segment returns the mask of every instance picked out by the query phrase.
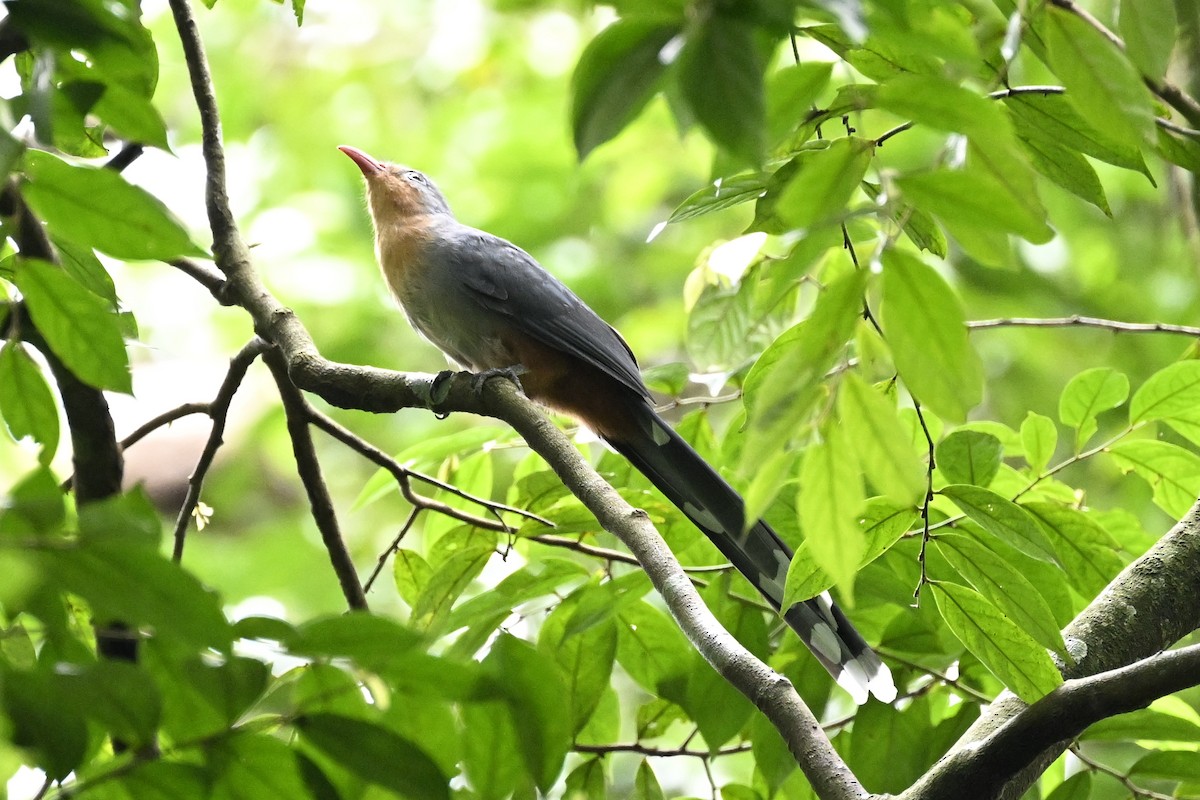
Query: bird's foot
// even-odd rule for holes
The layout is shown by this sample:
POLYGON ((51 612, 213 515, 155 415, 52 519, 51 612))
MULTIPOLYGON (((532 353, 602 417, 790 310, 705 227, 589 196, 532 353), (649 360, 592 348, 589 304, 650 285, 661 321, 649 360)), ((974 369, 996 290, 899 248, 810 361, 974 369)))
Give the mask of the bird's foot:
POLYGON ((472 388, 476 395, 480 397, 487 381, 496 377, 502 377, 512 382, 520 392, 525 393, 520 378, 528 370, 522 365, 518 364, 506 367, 489 369, 476 373, 472 377, 472 388))
MULTIPOLYGON (((455 371, 446 369, 441 371, 434 376, 430 386, 430 399, 433 406, 441 405, 448 397, 452 379, 457 374, 455 371)), ((450 412, 434 412, 441 420, 448 416, 450 412)))

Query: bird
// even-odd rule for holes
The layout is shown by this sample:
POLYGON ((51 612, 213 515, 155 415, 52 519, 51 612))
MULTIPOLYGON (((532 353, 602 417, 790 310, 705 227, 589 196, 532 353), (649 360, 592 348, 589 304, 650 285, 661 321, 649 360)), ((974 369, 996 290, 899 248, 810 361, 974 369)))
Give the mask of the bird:
MULTIPOLYGON (((645 475, 717 548, 777 611, 783 606, 785 579, 793 552, 763 519, 745 526, 744 501, 734 488, 657 414, 634 353, 618 332, 524 250, 504 239, 457 221, 444 195, 427 175, 407 166, 381 161, 356 148, 344 145, 338 148, 356 164, 365 179, 368 209, 373 223, 376 256, 387 284, 415 330, 457 364, 479 375, 505 374, 515 378, 528 398, 583 423, 645 475)), ((871 695, 890 703, 897 693, 890 671, 829 595, 825 593, 783 609, 782 617, 837 682, 860 705, 871 695)))

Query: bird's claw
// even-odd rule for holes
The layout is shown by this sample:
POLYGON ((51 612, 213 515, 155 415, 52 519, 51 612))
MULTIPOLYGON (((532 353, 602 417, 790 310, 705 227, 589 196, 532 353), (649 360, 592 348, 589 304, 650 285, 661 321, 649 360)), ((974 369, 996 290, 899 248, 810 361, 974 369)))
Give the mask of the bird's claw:
MULTIPOLYGON (((430 385, 429 395, 431 407, 435 408, 448 398, 452 379, 456 373, 451 370, 443 370, 435 375, 430 385)), ((435 418, 444 419, 448 417, 451 412, 434 410, 435 418)))
POLYGON ((512 382, 520 392, 525 393, 520 378, 528 370, 520 364, 506 367, 488 369, 472 375, 472 388, 477 397, 481 396, 486 383, 490 378, 502 377, 512 382))

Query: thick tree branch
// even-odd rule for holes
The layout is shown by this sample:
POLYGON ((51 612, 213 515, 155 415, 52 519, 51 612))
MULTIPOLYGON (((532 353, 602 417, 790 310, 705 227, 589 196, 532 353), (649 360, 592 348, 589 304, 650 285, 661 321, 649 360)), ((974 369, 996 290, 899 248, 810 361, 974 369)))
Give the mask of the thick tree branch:
POLYGON ((275 380, 285 412, 288 431, 297 465, 297 470, 308 496, 312 513, 349 608, 364 610, 368 607, 363 587, 341 533, 332 501, 325 482, 309 428, 310 415, 308 402, 288 377, 285 363, 277 350, 272 349, 265 352, 264 359, 275 380))
POLYGON ((1028 766, 1045 750, 1075 738, 1089 726, 1102 719, 1143 708, 1157 698, 1200 684, 1200 644, 1158 654, 1131 665, 1084 678, 1070 680, 1023 711, 994 733, 970 747, 959 750, 914 787, 912 796, 927 800, 950 800, 967 796, 989 798, 997 795, 1010 776, 1028 766))
MULTIPOLYGON (((1132 563, 1062 631, 1069 650, 1078 654, 1074 663, 1062 669, 1068 681, 1144 666, 1150 675, 1163 657, 1168 664, 1185 663, 1194 656, 1155 655, 1200 626, 1200 583, 1194 579, 1200 572, 1200 503, 1143 555, 1132 563)), ((925 800, 930 797, 1019 798, 1045 768, 1066 749, 1071 734, 1056 742, 1042 742, 1034 755, 1022 752, 1023 768, 1005 760, 1008 771, 995 773, 997 790, 989 794, 979 793, 979 773, 963 769, 961 765, 977 751, 991 749, 990 740, 1027 713, 1047 720, 1060 706, 1070 710, 1070 692, 1054 693, 1031 708, 1007 691, 1000 696, 938 764, 901 797, 925 800)), ((1179 689, 1170 674, 1160 686, 1148 688, 1153 697, 1179 689)), ((1131 709, 1114 706, 1105 716, 1131 709)), ((1193 666, 1189 685, 1196 683, 1197 672, 1193 666)), ((1193 647, 1176 652, 1192 653, 1193 647)))

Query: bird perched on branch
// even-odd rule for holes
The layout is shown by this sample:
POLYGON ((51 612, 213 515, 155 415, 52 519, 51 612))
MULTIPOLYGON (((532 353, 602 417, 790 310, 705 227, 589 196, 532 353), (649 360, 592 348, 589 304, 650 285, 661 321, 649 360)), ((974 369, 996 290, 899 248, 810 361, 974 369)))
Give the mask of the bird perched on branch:
MULTIPOLYGON (((499 370, 516 376, 527 397, 579 419, 625 457, 696 525, 777 610, 782 606, 785 578, 793 552, 763 520, 745 529, 743 498, 656 414, 632 351, 619 334, 564 285, 515 244, 458 222, 442 194, 425 174, 404 166, 381 162, 354 147, 339 148, 356 163, 365 178, 378 258, 383 274, 414 328, 460 365, 481 374, 499 370)), ((889 671, 826 593, 786 609, 782 616, 837 681, 861 704, 871 694, 886 702, 897 694, 889 671)))

